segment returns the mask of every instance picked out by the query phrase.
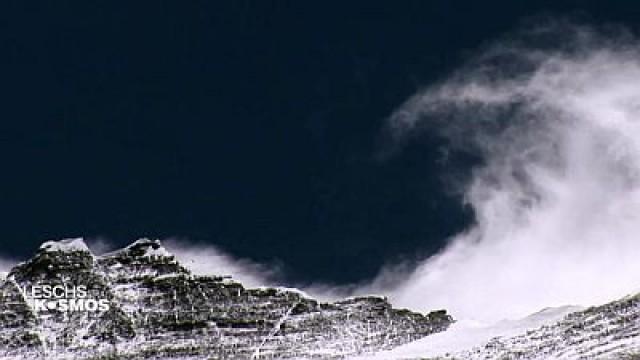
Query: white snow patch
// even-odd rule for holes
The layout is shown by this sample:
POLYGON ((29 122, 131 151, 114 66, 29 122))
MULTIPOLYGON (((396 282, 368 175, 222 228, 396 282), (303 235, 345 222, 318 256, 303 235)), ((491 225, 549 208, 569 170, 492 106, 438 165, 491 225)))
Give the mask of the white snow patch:
POLYGON ((57 251, 68 252, 77 251, 90 252, 88 247, 82 238, 73 238, 57 241, 48 241, 42 244, 40 247, 41 250, 50 251, 57 251))
POLYGON ((314 298, 304 291, 296 288, 284 287, 276 287, 277 291, 284 292, 295 293, 306 299, 315 300, 314 298))
POLYGON ((185 275, 180 273, 169 273, 167 274, 159 275, 155 277, 155 280, 159 280, 168 279, 174 278, 185 277, 185 275))
POLYGON ((135 241, 124 249, 129 249, 135 246, 138 246, 142 244, 153 244, 157 245, 155 249, 153 245, 148 246, 145 251, 144 256, 150 256, 167 257, 173 255, 169 252, 161 245, 160 240, 151 240, 144 238, 135 241))
POLYGON ((149 256, 166 257, 173 256, 163 247, 162 247, 155 249, 151 247, 150 247, 146 249, 144 256, 149 256))

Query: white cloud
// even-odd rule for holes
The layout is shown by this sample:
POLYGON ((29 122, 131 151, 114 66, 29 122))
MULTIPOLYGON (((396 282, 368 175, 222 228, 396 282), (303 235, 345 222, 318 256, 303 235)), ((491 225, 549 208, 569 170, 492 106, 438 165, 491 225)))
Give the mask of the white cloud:
POLYGON ((421 263, 391 295, 398 305, 424 310, 446 308, 457 318, 492 320, 504 317, 519 317, 548 306, 601 303, 633 292, 640 288, 640 98, 640 44, 626 34, 600 36, 594 29, 561 23, 536 28, 518 38, 500 41, 443 82, 426 89, 409 100, 389 120, 398 140, 417 129, 437 131, 449 142, 452 151, 465 151, 481 157, 483 162, 474 172, 464 190, 465 200, 475 211, 476 225, 452 239, 445 250, 421 263))

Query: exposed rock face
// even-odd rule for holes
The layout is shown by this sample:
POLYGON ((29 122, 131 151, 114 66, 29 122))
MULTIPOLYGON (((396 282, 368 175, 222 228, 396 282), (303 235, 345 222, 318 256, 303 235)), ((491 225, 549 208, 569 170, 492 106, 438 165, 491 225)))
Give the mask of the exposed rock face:
POLYGON ((321 303, 297 291, 274 288, 248 289, 226 277, 193 275, 156 241, 140 240, 121 250, 101 256, 94 256, 80 239, 45 243, 32 259, 15 267, 5 280, 0 280, 0 358, 33 359, 232 359, 341 358, 351 355, 391 348, 445 329, 451 324, 452 320, 444 311, 436 311, 425 316, 405 310, 393 309, 385 299, 380 297, 352 298, 334 303, 321 303), (63 311, 58 308, 40 308, 34 306, 33 285, 63 285, 69 287, 86 286, 88 298, 107 301, 110 309, 103 311, 63 311))

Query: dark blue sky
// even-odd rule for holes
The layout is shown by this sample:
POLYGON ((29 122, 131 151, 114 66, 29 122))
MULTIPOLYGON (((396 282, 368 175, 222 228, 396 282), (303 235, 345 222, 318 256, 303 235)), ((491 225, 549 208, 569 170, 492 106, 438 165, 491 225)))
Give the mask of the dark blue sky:
POLYGON ((439 141, 427 133, 392 156, 380 156, 390 148, 383 130, 385 118, 419 88, 443 77, 477 48, 518 25, 529 15, 570 15, 592 22, 619 21, 633 27, 640 18, 639 6, 628 8, 632 2, 559 1, 537 2, 509 1, 326 2, 249 1, 47 2, 4 1, 0 6, 0 76, 2 93, 0 111, 0 253, 26 257, 44 240, 75 236, 104 237, 123 245, 139 237, 176 237, 217 245, 235 255, 262 261, 281 261, 292 280, 350 282, 373 276, 383 263, 400 257, 419 258, 440 249, 446 237, 463 229, 472 219, 443 181, 443 174, 466 173, 470 164, 464 158, 445 167, 439 161, 439 141))

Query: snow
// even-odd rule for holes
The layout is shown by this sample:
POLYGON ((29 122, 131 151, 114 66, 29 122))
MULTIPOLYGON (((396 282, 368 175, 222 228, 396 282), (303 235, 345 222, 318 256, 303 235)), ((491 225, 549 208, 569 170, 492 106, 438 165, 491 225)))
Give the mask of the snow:
POLYGON ((142 256, 149 257, 168 257, 173 255, 164 248, 161 244, 160 240, 152 240, 145 238, 143 238, 136 241, 122 249, 116 250, 102 255, 100 256, 104 258, 114 256, 126 251, 132 248, 137 246, 146 245, 145 252, 142 256), (156 249, 153 248, 156 247, 156 249))
POLYGON ((509 337, 525 333, 526 331, 557 322, 568 314, 583 309, 576 306, 565 306, 554 308, 548 308, 519 320, 503 320, 493 324, 485 324, 472 320, 462 320, 455 323, 445 332, 437 333, 394 349, 351 359, 366 360, 390 360, 411 359, 442 356, 470 349, 483 344, 496 337, 509 337))
POLYGON ((68 252, 77 251, 90 252, 89 248, 84 242, 83 238, 72 238, 58 241, 48 241, 42 244, 40 247, 41 250, 50 251, 55 251, 68 252))
MULTIPOLYGON (((281 286, 280 286, 273 288, 281 292, 295 293, 299 295, 301 297, 305 299, 313 299, 310 295, 300 289, 287 287, 281 286)), ((259 287, 261 288, 268 289, 268 287, 259 287)))
POLYGON ((144 238, 136 241, 130 245, 125 248, 127 249, 141 245, 149 245, 153 244, 157 246, 147 246, 145 250, 144 256, 149 256, 166 257, 173 256, 161 245, 160 240, 152 240, 144 238))
POLYGON ((185 275, 181 273, 168 273, 166 274, 155 276, 155 280, 159 280, 176 278, 180 278, 185 277, 185 275))

